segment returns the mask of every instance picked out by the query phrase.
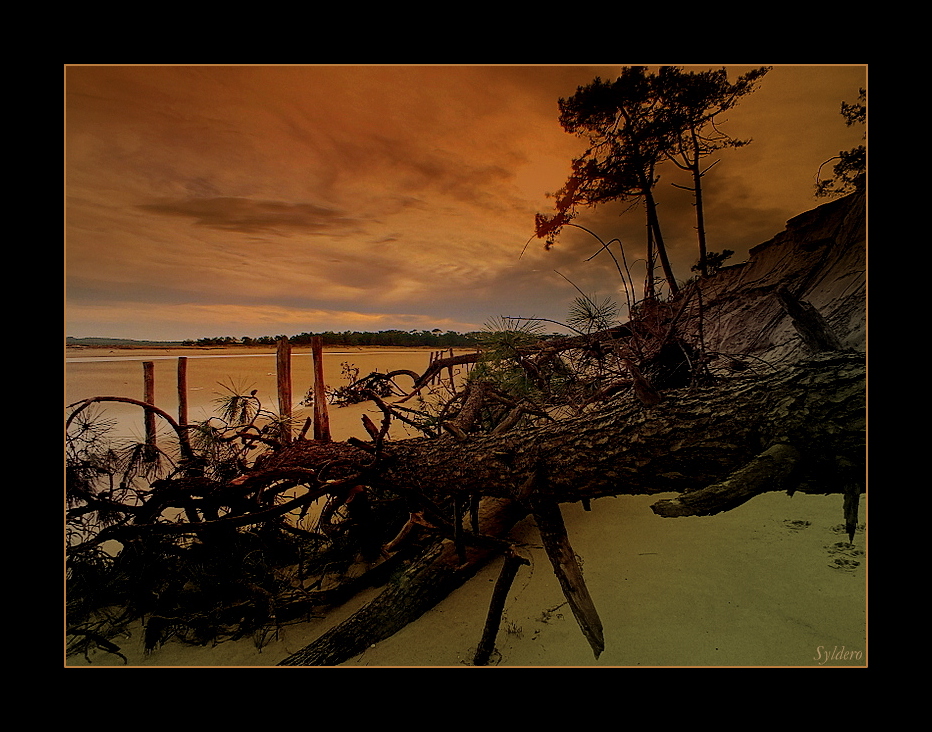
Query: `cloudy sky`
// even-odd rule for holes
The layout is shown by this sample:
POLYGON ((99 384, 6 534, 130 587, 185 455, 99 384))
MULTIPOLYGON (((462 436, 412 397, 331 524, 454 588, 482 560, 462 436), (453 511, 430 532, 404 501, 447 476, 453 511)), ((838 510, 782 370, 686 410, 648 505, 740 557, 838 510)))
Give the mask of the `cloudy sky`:
MULTIPOLYGON (((553 210, 548 194, 560 188, 584 143, 560 128, 557 103, 597 77, 613 79, 621 66, 65 66, 66 277, 66 335, 168 340, 220 336, 251 337, 331 330, 433 329, 470 331, 499 316, 564 319, 578 288, 593 296, 623 298, 614 264, 603 255, 589 261, 599 242, 579 229, 566 229, 550 252, 533 235, 535 213, 553 210)), ((823 202, 813 197, 814 175, 823 161, 860 143, 864 128, 847 128, 839 112, 841 101, 854 102, 866 81, 866 65, 776 66, 726 119, 723 128, 734 137, 754 139, 750 146, 726 152, 705 179, 709 249, 735 249, 732 264, 782 229, 786 220, 823 202)), ((685 280, 697 258, 691 197, 671 184, 684 181, 672 170, 662 170, 658 191, 662 226, 677 276, 685 280)), ((642 213, 609 206, 587 210, 576 220, 604 239, 620 238, 638 279, 643 280, 644 225, 642 213)), ((763 64, 728 67, 731 78, 763 64)), ((693 71, 719 66, 674 64, 693 71)))

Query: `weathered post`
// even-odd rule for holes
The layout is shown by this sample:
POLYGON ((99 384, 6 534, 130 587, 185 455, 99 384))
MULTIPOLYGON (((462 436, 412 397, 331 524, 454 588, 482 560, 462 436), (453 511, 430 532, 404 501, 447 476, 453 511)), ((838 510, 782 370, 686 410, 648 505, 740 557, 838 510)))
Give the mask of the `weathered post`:
POLYGON ((179 425, 184 426, 188 424, 187 382, 187 357, 179 357, 177 367, 178 416, 179 425))
POLYGON ((331 441, 331 436, 324 377, 322 340, 320 336, 314 336, 312 340, 313 376, 314 440, 327 442, 331 441))
POLYGON ((279 413, 282 420, 282 438, 285 443, 291 441, 292 393, 291 358, 291 348, 289 340, 283 337, 279 339, 277 346, 277 382, 279 413))
MULTIPOLYGON (((441 358, 442 351, 438 351, 434 352, 431 352, 430 361, 430 365, 432 366, 434 362, 441 358)), ((431 377, 430 384, 432 386, 438 383, 440 379, 440 372, 438 371, 431 377)))
MULTIPOLYGON (((144 417, 145 423, 145 443, 147 447, 147 459, 151 461, 154 457, 156 448, 156 430, 155 413, 146 408, 144 417)), ((144 388, 144 402, 154 406, 155 402, 154 362, 148 361, 143 362, 144 388)))

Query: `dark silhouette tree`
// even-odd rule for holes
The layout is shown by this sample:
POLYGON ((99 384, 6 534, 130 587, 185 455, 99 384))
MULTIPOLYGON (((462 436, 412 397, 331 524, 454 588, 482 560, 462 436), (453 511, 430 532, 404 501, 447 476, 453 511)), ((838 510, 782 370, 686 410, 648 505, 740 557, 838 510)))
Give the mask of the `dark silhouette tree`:
POLYGON ((686 72, 676 67, 665 65, 653 79, 656 94, 661 102, 660 111, 669 126, 667 158, 677 166, 692 175, 692 186, 674 186, 693 191, 699 252, 698 272, 705 278, 709 273, 701 178, 719 161, 717 159, 704 168, 704 160, 721 149, 746 146, 751 140, 737 140, 721 130, 718 124, 720 115, 735 106, 741 98, 753 92, 770 67, 760 67, 741 76, 732 84, 725 68, 700 72, 686 72))
POLYGON ((662 160, 668 145, 668 132, 652 79, 645 67, 625 67, 617 79, 610 82, 597 77, 590 85, 579 87, 572 97, 559 100, 560 123, 567 132, 588 138, 589 146, 585 153, 572 163, 572 173, 567 183, 556 195, 556 213, 552 216, 536 215, 537 237, 546 239, 549 247, 560 230, 574 218, 579 205, 591 206, 612 201, 643 202, 646 212, 648 239, 648 277, 644 298, 653 298, 653 245, 672 295, 678 291, 661 230, 653 191, 658 180, 655 169, 662 160))
MULTIPOLYGON (((856 191, 863 190, 866 185, 866 146, 862 144, 847 151, 842 151, 836 156, 824 162, 817 173, 816 196, 821 197, 845 195, 856 191), (834 176, 830 179, 821 179, 822 167, 837 160, 833 168, 834 176)), ((866 90, 862 87, 859 91, 858 102, 851 104, 842 101, 840 113, 845 120, 846 125, 850 127, 856 124, 866 124, 866 90)))
POLYGON ((719 116, 736 105, 742 97, 754 91, 769 67, 752 70, 730 83, 726 69, 687 73, 677 67, 665 66, 656 74, 648 73, 645 67, 625 67, 616 81, 608 82, 598 78, 568 99, 560 99, 560 123, 567 132, 588 137, 590 145, 584 154, 573 162, 572 173, 566 185, 556 194, 556 213, 551 216, 537 215, 536 234, 552 245, 554 236, 575 217, 577 205, 591 206, 614 200, 644 203, 647 220, 648 271, 644 298, 654 297, 653 265, 654 248, 672 295, 678 292, 660 225, 654 189, 659 179, 655 169, 666 160, 691 173, 696 212, 699 247, 699 270, 703 276, 708 275, 706 238, 701 179, 714 164, 705 166, 705 158, 721 149, 746 145, 750 140, 736 140, 718 128, 719 116))

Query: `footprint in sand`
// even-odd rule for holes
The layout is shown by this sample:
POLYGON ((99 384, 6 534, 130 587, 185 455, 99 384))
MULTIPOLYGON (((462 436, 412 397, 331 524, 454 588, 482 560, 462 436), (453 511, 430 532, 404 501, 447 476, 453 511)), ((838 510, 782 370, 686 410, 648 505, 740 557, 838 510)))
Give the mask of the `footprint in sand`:
POLYGON ((833 569, 849 572, 853 572, 860 566, 860 562, 842 557, 836 557, 828 566, 833 569))
POLYGON ((784 520, 785 527, 794 531, 800 531, 805 529, 811 526, 811 522, 803 520, 784 520))
POLYGON ((849 572, 853 572, 860 566, 861 562, 857 559, 864 556, 863 550, 847 542, 837 542, 826 547, 829 554, 834 556, 829 565, 830 568, 849 572))
MULTIPOLYGON (((845 524, 837 524, 831 528, 831 531, 836 534, 847 534, 847 529, 845 524)), ((863 534, 865 530, 865 524, 861 523, 856 526, 855 534, 863 534)))

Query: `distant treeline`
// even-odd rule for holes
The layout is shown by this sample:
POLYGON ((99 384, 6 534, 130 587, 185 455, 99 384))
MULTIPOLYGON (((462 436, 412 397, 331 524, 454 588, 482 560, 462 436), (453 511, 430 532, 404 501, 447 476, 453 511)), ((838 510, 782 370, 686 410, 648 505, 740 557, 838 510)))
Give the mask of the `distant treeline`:
POLYGON ((228 336, 184 341, 182 345, 191 346, 270 346, 285 338, 294 346, 310 345, 314 336, 319 336, 324 346, 358 347, 365 346, 422 346, 442 348, 449 347, 471 347, 476 345, 480 332, 461 333, 436 329, 432 331, 411 331, 391 330, 375 332, 361 332, 349 331, 339 332, 303 333, 292 336, 279 335, 254 338, 247 337, 239 338, 228 336))

